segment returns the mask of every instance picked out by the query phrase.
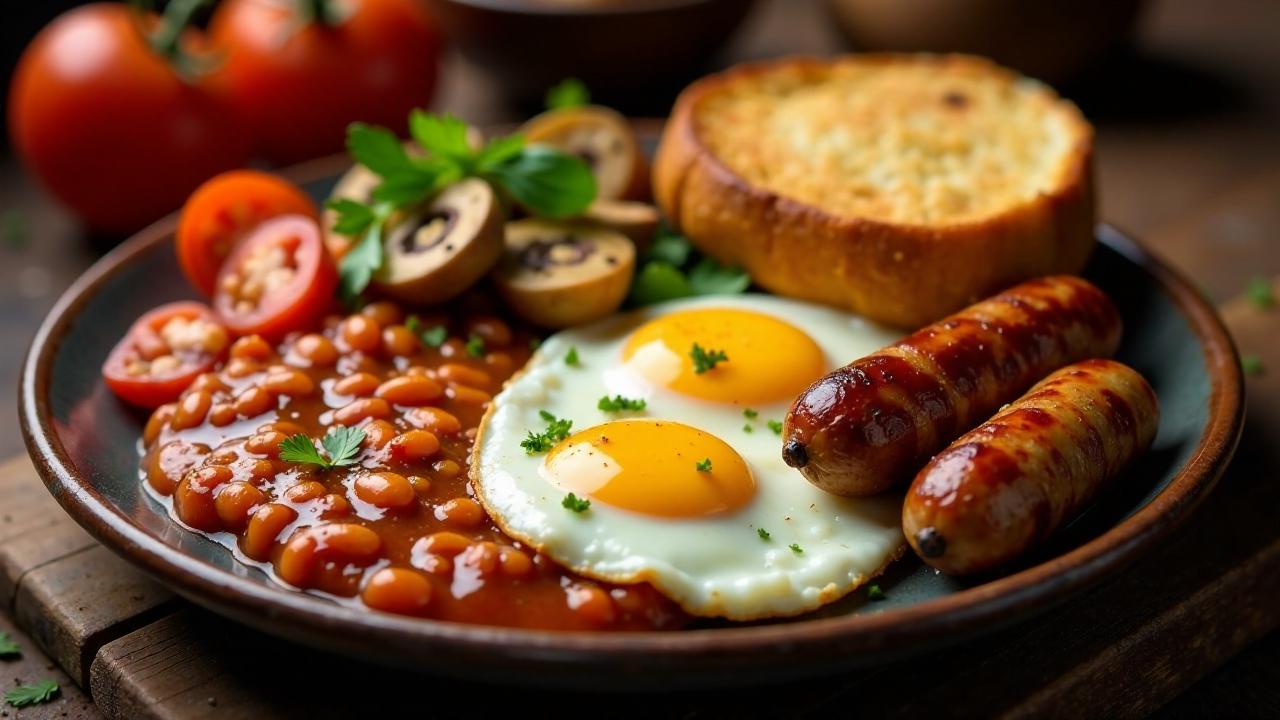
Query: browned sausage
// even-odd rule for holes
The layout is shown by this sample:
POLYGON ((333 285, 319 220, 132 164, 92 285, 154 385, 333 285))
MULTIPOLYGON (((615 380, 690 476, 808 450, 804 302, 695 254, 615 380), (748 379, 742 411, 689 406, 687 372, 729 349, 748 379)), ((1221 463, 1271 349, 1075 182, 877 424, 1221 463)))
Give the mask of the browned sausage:
POLYGON ((863 496, 881 492, 910 479, 932 455, 1053 370, 1078 360, 1111 355, 1119 344, 1121 320, 1113 304, 1099 288, 1076 276, 1051 276, 1023 283, 921 330, 899 342, 825 376, 798 397, 787 414, 784 431, 783 459, 816 486, 838 495, 863 496))
POLYGON ((1157 429, 1159 412, 1156 396, 1142 376, 1127 366, 1111 360, 1093 359, 1063 368, 1036 385, 1031 391, 934 457, 913 481, 903 508, 903 529, 912 547, 927 563, 949 574, 965 574, 999 567, 1031 548, 1083 510, 1110 478, 1151 445, 1157 429))

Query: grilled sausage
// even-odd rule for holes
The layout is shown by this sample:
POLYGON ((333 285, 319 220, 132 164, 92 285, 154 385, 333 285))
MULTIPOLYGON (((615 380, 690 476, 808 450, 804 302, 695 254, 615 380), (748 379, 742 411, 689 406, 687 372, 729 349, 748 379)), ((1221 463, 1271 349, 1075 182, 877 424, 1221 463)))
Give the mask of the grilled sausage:
POLYGON ((1119 362, 1095 359, 1062 368, 1035 386, 1030 392, 935 456, 915 478, 903 506, 903 529, 912 547, 930 565, 949 574, 964 574, 991 569, 1006 563, 1035 546, 1085 508, 1109 479, 1150 446, 1156 433, 1159 413, 1155 394, 1140 374, 1119 362))
POLYGON ((1118 346, 1122 322, 1113 304, 1099 288, 1075 276, 1052 276, 1025 282, 923 329, 901 341, 823 377, 794 400, 785 420, 783 456, 785 463, 800 470, 811 483, 831 493, 847 496, 870 496, 909 480, 933 454, 1012 400, 1050 372, 1075 361, 1111 355, 1118 346))

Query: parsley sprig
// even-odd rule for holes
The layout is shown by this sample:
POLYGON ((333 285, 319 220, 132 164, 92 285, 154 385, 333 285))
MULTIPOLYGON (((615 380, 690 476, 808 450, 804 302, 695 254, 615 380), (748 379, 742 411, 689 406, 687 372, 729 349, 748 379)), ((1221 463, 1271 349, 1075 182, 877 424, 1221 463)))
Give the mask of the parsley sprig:
POLYGON ((565 365, 576 367, 580 366, 581 363, 578 351, 575 345, 570 347, 564 358, 565 365))
POLYGON ((552 110, 585 106, 590 103, 590 94, 586 86, 580 79, 570 77, 563 80, 548 90, 545 96, 545 105, 547 109, 552 110))
POLYGON ((704 458, 696 463, 695 467, 698 472, 706 473, 710 473, 712 469, 712 462, 710 458, 704 458))
POLYGON ((796 554, 803 554, 804 550, 798 543, 793 543, 788 546, 791 551, 796 554))
POLYGON ((21 648, 11 637, 7 632, 0 631, 0 658, 12 658, 21 656, 21 648))
POLYGON ((643 306, 665 301, 694 296, 725 294, 742 294, 751 284, 750 276, 740 268, 724 266, 709 257, 698 257, 687 238, 664 225, 656 231, 632 284, 629 301, 633 306, 643 306))
POLYGON ((563 498, 561 506, 575 513, 581 514, 590 508, 592 502, 588 499, 577 497, 574 493, 570 492, 563 498))
POLYGON ((467 177, 481 177, 502 193, 539 216, 566 217, 580 214, 595 198, 598 186, 590 169, 580 158, 544 145, 527 145, 522 135, 497 136, 477 151, 468 144, 466 123, 451 115, 437 115, 414 109, 408 121, 413 141, 427 154, 411 155, 391 130, 356 122, 348 127, 347 148, 356 161, 381 178, 368 204, 347 198, 333 200, 327 205, 339 214, 333 230, 359 240, 340 263, 341 295, 349 302, 360 295, 384 261, 383 238, 387 221, 399 210, 421 203, 448 185, 467 177))
POLYGON ((428 328, 424 327, 420 318, 416 315, 409 315, 406 321, 406 327, 417 336, 426 345, 433 348, 440 348, 448 337, 448 330, 446 326, 438 324, 428 328))
POLYGON ((702 348, 699 344, 695 342, 690 350, 689 357, 692 359, 695 373, 701 375, 715 368, 719 363, 728 361, 728 356, 724 351, 720 350, 702 348))
POLYGON ((320 442, 328 456, 327 458, 319 453, 310 437, 300 433, 286 439, 281 445, 280 459, 289 462, 311 464, 323 469, 348 466, 355 463, 355 458, 365 437, 364 429, 351 427, 342 427, 331 430, 320 442))
POLYGON ((548 423, 546 429, 541 433, 528 432, 528 436, 519 443, 529 456, 549 450, 561 441, 567 438, 572 427, 572 420, 566 419, 560 419, 546 410, 539 410, 539 416, 548 423))
POLYGON ((1271 282, 1267 279, 1262 277, 1252 277, 1246 286, 1245 295, 1249 302, 1259 309, 1266 310, 1273 308, 1278 304, 1271 282))
POLYGON ((627 398, 620 395, 616 395, 612 398, 606 395, 600 398, 597 404, 599 410, 606 412, 641 411, 645 410, 647 406, 647 402, 644 398, 637 399, 627 398))
POLYGON ((33 685, 21 685, 4 692, 4 700, 10 705, 16 708, 21 708, 48 702, 56 697, 60 691, 59 685, 53 679, 45 679, 33 685))
POLYGON ((761 540, 768 541, 771 539, 771 535, 768 531, 761 527, 757 529, 757 533, 761 540))
POLYGON ((783 424, 781 421, 774 419, 770 419, 766 421, 767 427, 776 435, 781 435, 783 430, 783 424))

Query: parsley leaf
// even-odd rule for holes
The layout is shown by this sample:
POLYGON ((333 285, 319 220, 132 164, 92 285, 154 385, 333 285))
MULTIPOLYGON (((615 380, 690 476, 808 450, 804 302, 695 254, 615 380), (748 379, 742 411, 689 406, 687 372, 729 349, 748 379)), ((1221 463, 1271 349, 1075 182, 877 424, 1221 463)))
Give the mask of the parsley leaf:
POLYGON ((323 469, 353 465, 365 436, 364 430, 352 427, 340 427, 332 430, 322 438, 321 444, 328 455, 327 458, 319 453, 310 437, 300 433, 287 438, 281 445, 280 459, 289 462, 315 465, 323 469))
POLYGON ((887 597, 881 588, 878 584, 871 584, 867 590, 867 598, 871 601, 882 601, 887 599, 887 597))
POLYGON ((10 705, 16 708, 21 708, 48 702, 59 694, 60 689, 57 683, 49 678, 30 686, 18 686, 4 692, 4 699, 10 705))
POLYGON ((612 398, 605 396, 600 398, 597 404, 599 410, 607 412, 636 411, 644 411, 648 402, 644 399, 634 399, 626 398, 620 395, 617 395, 612 398))
POLYGON ((783 423, 780 421, 771 419, 766 421, 767 426, 775 435, 781 435, 783 430, 783 423))
POLYGON ((0 630, 0 658, 17 657, 21 657, 21 647, 6 633, 0 630))
POLYGON ((1247 375, 1254 376, 1262 376, 1265 372, 1265 366, 1260 356, 1254 355, 1243 355, 1241 358, 1242 371, 1247 375))
POLYGON ((723 266, 710 258, 703 258, 688 274, 688 282, 695 295, 742 294, 751 284, 751 277, 744 271, 737 268, 723 266))
POLYGON ((567 217, 581 214, 596 197, 597 187, 595 178, 590 168, 580 158, 546 146, 533 145, 486 171, 485 176, 506 190, 517 202, 541 216, 554 218, 567 217))
POLYGON ((475 158, 475 167, 478 172, 485 172, 509 160, 517 155, 524 149, 526 142, 524 136, 516 134, 491 139, 480 151, 475 158))
POLYGON ((559 442, 567 438, 572 426, 572 421, 567 419, 559 419, 545 410, 540 410, 539 414, 542 419, 547 422, 547 426, 543 433, 536 434, 532 431, 528 431, 528 436, 519 444, 525 449, 527 454, 532 455, 549 450, 559 442))
POLYGON ((763 528, 757 528, 757 533, 761 540, 767 541, 771 539, 771 535, 768 531, 763 528))
POLYGON ((561 506, 575 513, 581 514, 590 508, 592 502, 588 499, 582 498, 578 498, 574 493, 570 492, 563 498, 561 506))
POLYGON ((696 467, 697 471, 705 473, 710 473, 712 469, 712 463, 710 458, 704 458, 696 463, 696 467))
POLYGON ((1275 307, 1277 302, 1271 282, 1264 277, 1254 277, 1248 283, 1245 290, 1245 297, 1258 309, 1266 310, 1275 307))
POLYGON ((743 432, 750 433, 754 432, 754 429, 752 425, 747 423, 742 426, 743 432))
POLYGON ((383 226, 386 218, 375 210, 379 217, 368 226, 361 239, 343 258, 339 268, 341 297, 349 305, 353 304, 368 285, 374 274, 382 265, 384 256, 383 239, 383 226))
POLYGON ((576 367, 580 366, 580 358, 576 346, 571 346, 565 356, 564 361, 566 365, 576 367))
POLYGON ((757 418, 759 414, 757 410, 750 408, 744 408, 743 415, 745 418, 753 420, 757 418))
POLYGON ((664 262, 676 267, 683 266, 688 260, 693 249, 687 238, 663 224, 655 232, 646 256, 648 260, 664 262))
POLYGON ((473 152, 467 139, 468 128, 465 122, 450 114, 437 115, 414 109, 409 116, 409 127, 411 135, 419 145, 433 154, 457 161, 470 162, 473 152))
POLYGON ((713 369, 720 363, 728 360, 727 355, 722 350, 709 349, 703 349, 696 341, 693 345, 689 355, 693 362, 695 373, 701 375, 713 369))
POLYGON ((415 315, 410 315, 406 321, 406 326, 412 332, 419 337, 424 344, 433 348, 438 348, 446 341, 448 334, 448 330, 444 325, 438 324, 429 328, 423 328, 420 318, 415 315))
POLYGON ((802 554, 804 551, 800 545, 796 543, 793 543, 788 546, 790 550, 797 554, 802 554))
POLYGON ((372 207, 348 198, 338 198, 328 201, 327 207, 337 212, 338 217, 332 228, 336 233, 349 236, 356 236, 361 235, 377 220, 377 214, 372 207))
POLYGON ((472 334, 468 339, 465 348, 468 355, 474 358, 480 358, 484 356, 486 349, 484 338, 478 335, 472 334))
POLYGON ((691 296, 693 292, 684 273, 675 266, 664 261, 651 261, 644 264, 633 280, 629 298, 632 305, 643 306, 691 296))
POLYGON ((379 176, 386 176, 415 171, 415 167, 399 138, 389 130, 357 122, 347 127, 347 149, 355 160, 379 176))
POLYGON ((576 78, 566 78, 549 89, 545 96, 545 107, 550 110, 585 106, 590 103, 590 95, 584 83, 576 78))

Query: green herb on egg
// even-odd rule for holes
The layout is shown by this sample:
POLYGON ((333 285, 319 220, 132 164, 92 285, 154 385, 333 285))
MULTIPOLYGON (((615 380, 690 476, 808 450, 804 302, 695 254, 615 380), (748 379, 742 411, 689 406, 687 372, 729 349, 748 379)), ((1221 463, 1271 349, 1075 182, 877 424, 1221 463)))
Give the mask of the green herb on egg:
POLYGON ((695 373, 701 375, 715 368, 719 363, 728 361, 728 356, 723 350, 705 349, 695 342, 692 347, 689 356, 692 359, 695 373))
POLYGON ((587 499, 577 497, 574 493, 570 492, 564 498, 561 503, 563 507, 575 513, 580 514, 589 509, 591 505, 591 501, 587 499))
POLYGON ((647 405, 647 401, 643 399, 634 399, 626 398, 620 395, 617 395, 612 398, 605 396, 600 398, 597 404, 599 410, 606 412, 641 411, 645 410, 647 405))
POLYGON ((771 539, 771 535, 768 531, 763 528, 757 528, 757 533, 761 540, 767 541, 771 539))
POLYGON ((704 473, 710 473, 712 469, 712 461, 708 458, 704 458, 696 463, 695 468, 696 466, 697 471, 704 473))

